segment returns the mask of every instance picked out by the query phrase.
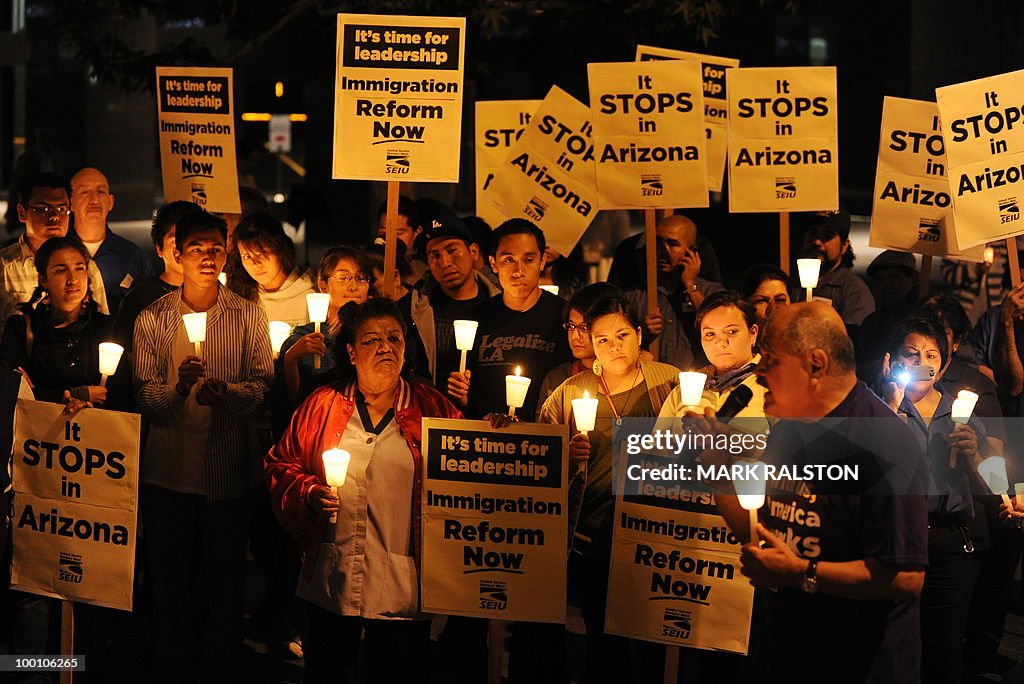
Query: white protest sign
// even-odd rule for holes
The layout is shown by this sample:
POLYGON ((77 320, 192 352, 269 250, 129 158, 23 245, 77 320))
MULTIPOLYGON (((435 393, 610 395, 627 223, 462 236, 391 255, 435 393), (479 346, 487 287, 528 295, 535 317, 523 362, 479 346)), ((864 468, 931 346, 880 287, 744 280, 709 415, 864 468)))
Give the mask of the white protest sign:
POLYGON ((1024 189, 1024 104, 1020 103, 1024 89, 1024 70, 936 89, 936 96, 949 168, 948 175, 955 216, 958 248, 964 249, 1024 233, 1024 223, 1021 219, 1020 198, 1024 189))
POLYGON ((232 68, 217 68, 156 67, 159 138, 164 201, 191 201, 209 212, 241 213, 238 185, 234 129, 235 125, 232 90, 232 68))
POLYGON ((14 499, 12 586, 23 591, 124 610, 132 610, 138 494, 140 415, 90 408, 68 418, 59 404, 19 399, 16 410, 13 463, 14 499))
POLYGON ((568 535, 568 517, 566 491, 566 459, 567 437, 565 426, 518 423, 496 432, 487 422, 423 418, 423 512, 421 602, 424 612, 527 621, 564 623, 566 602, 566 566, 568 535))
POLYGON ((426 182, 459 182, 465 34, 465 18, 338 14, 338 26, 333 178, 426 182))
POLYGON ((591 106, 593 120, 595 169, 601 208, 615 209, 674 207, 705 207, 709 205, 707 172, 705 123, 700 66, 697 62, 643 62, 588 64, 591 106))
POLYGON ((626 464, 618 469, 618 493, 616 497, 605 627, 607 633, 677 646, 747 653, 754 592, 752 585, 740 572, 740 541, 717 512, 711 492, 701 491, 697 483, 627 479, 630 465, 657 470, 674 465, 675 457, 621 454, 626 464))
POLYGON ((738 68, 725 71, 729 101, 729 211, 735 213, 754 212, 831 211, 838 210, 838 149, 836 71, 834 67, 786 67, 782 68, 738 68))
POLYGON ((946 161, 937 105, 932 102, 886 97, 884 101, 870 230, 870 244, 874 247, 904 251, 936 257, 948 257, 982 262, 984 247, 978 247, 959 254, 956 247, 953 210, 946 173, 946 161))
POLYGON ((543 230, 548 245, 561 254, 569 254, 598 211, 598 195, 594 170, 591 115, 590 109, 554 85, 532 118, 528 127, 497 170, 482 199, 495 205, 495 211, 507 218, 520 217, 533 222, 543 230))
POLYGON ((475 108, 475 142, 476 198, 477 215, 494 228, 507 218, 498 212, 492 203, 485 200, 483 196, 494 176, 495 171, 505 160, 509 151, 525 130, 542 100, 509 100, 505 101, 477 101, 475 108))
POLYGON ((703 81, 704 111, 706 124, 708 183, 708 190, 721 193, 726 165, 728 110, 728 98, 725 75, 727 69, 739 67, 739 60, 730 58, 642 45, 637 45, 636 61, 671 60, 686 60, 695 61, 700 64, 703 81))

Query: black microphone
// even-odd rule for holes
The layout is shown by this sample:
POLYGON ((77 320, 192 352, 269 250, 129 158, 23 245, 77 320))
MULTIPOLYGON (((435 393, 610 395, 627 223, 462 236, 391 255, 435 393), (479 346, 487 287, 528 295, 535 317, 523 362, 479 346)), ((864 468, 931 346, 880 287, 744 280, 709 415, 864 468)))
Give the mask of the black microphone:
POLYGON ((748 385, 740 385, 731 391, 728 397, 716 415, 718 421, 727 424, 750 403, 753 398, 753 391, 748 385))

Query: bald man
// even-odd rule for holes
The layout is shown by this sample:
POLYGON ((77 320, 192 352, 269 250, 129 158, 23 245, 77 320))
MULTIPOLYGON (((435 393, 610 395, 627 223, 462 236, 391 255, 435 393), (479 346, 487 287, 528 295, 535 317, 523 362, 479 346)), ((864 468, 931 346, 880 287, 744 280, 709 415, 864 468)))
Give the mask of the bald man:
POLYGON ((88 167, 81 170, 72 177, 70 201, 74 219, 73 232, 87 247, 101 273, 111 312, 116 312, 123 297, 136 284, 149 278, 152 271, 150 260, 142 250, 133 243, 113 233, 107 224, 107 218, 114 205, 115 198, 111 192, 107 178, 97 169, 88 167))
MULTIPOLYGON (((856 377, 853 347, 839 314, 825 303, 811 303, 779 308, 768 321, 760 345, 762 360, 755 373, 766 388, 765 411, 782 419, 771 432, 763 461, 778 468, 822 464, 858 466, 857 480, 829 481, 818 476, 808 480, 805 469, 768 480, 766 502, 759 512, 759 545, 747 543, 741 553, 741 571, 757 587, 771 587, 778 591, 763 593, 770 603, 763 643, 765 681, 821 682, 838 677, 844 681, 911 682, 920 681, 919 599, 928 557, 928 520, 924 489, 925 459, 906 425, 856 377)), ((748 513, 739 507, 731 482, 717 483, 716 503, 737 535, 749 540, 748 513)), ((723 452, 704 452, 702 460, 720 463, 729 460, 723 452)), ((706 429, 727 430, 715 421, 706 429)))
POLYGON ((697 228, 693 220, 681 215, 672 215, 661 219, 657 225, 658 311, 648 311, 646 288, 627 291, 626 296, 645 323, 645 340, 660 340, 658 361, 675 365, 684 370, 702 367, 708 364, 695 326, 696 312, 706 296, 723 289, 722 285, 699 276, 702 262, 700 252, 696 249, 697 228))

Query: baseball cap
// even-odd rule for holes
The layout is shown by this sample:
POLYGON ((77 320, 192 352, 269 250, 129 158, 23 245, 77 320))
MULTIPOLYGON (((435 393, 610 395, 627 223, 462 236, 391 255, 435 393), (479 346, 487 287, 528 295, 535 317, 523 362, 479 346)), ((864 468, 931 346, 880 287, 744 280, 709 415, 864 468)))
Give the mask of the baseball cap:
POLYGON ((803 231, 816 230, 828 234, 838 235, 844 240, 848 239, 850 231, 851 221, 849 212, 843 205, 836 211, 828 211, 799 213, 794 216, 795 222, 803 231))
POLYGON ((886 250, 877 256, 867 268, 867 274, 871 277, 875 277, 878 271, 885 268, 902 268, 908 271, 914 276, 918 275, 917 265, 915 257, 909 253, 892 250, 886 250))
POLYGON ((468 245, 473 244, 473 239, 464 221, 456 216, 439 216, 426 221, 422 227, 422 231, 417 239, 417 247, 422 251, 427 247, 430 241, 437 239, 458 239, 463 241, 468 245))

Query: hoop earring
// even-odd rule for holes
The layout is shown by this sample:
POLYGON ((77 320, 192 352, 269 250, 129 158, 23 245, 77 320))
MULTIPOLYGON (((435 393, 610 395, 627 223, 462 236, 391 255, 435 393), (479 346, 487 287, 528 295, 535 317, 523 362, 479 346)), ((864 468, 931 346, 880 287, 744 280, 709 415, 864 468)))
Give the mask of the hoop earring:
POLYGON ((597 376, 601 376, 603 372, 603 368, 599 360, 595 359, 592 368, 592 372, 597 376))

